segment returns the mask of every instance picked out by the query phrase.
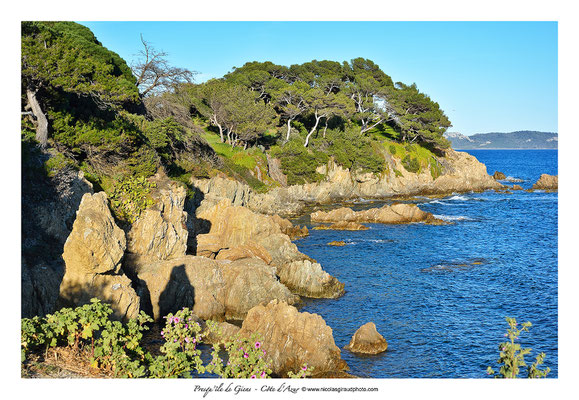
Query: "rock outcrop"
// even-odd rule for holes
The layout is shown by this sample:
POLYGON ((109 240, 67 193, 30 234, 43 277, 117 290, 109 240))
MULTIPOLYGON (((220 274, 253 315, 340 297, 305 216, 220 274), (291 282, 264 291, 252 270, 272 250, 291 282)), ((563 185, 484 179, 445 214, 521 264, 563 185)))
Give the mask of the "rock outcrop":
POLYGON ((355 353, 370 354, 377 354, 387 350, 388 345, 384 337, 377 332, 375 324, 373 322, 369 322, 359 328, 352 337, 351 341, 345 348, 345 349, 355 353))
POLYGON ((413 223, 417 222, 434 223, 438 221, 432 214, 421 210, 414 204, 394 204, 392 205, 386 205, 380 208, 373 208, 361 211, 353 211, 352 209, 343 207, 326 212, 322 211, 317 211, 311 214, 311 218, 312 222, 347 222, 370 223, 398 224, 405 223, 413 223))
POLYGON ((85 179, 82 172, 66 167, 47 178, 37 173, 38 169, 43 169, 48 154, 42 153, 37 158, 33 157, 26 162, 34 164, 35 170, 30 171, 24 164, 22 174, 21 218, 22 240, 21 245, 22 257, 21 274, 22 290, 21 317, 42 316, 55 311, 59 292, 60 283, 64 274, 64 263, 62 259, 63 246, 72 229, 78 207, 84 194, 93 192, 92 184, 85 179))
POLYGON ((293 304, 299 299, 277 280, 274 268, 257 258, 245 258, 232 262, 228 260, 214 260, 204 257, 187 255, 181 258, 143 263, 128 263, 133 268, 130 272, 134 280, 139 282, 137 289, 143 301, 143 309, 152 314, 157 321, 169 312, 174 312, 183 307, 188 307, 202 319, 226 320, 234 319, 241 320, 253 306, 277 299, 293 304))
POLYGON ((546 174, 542 174, 535 184, 532 187, 532 189, 547 190, 558 190, 558 176, 555 176, 546 174))
POLYGON ((493 178, 496 180, 505 180, 507 178, 505 174, 499 171, 495 171, 494 175, 493 173, 493 178))
POLYGON ((334 246, 344 246, 347 244, 343 241, 332 241, 326 244, 329 244, 327 245, 334 246))
POLYGON ((323 225, 317 226, 312 229, 317 230, 337 230, 354 231, 367 230, 370 228, 357 222, 349 221, 340 221, 329 225, 323 225))
POLYGON ((300 312, 294 307, 282 302, 275 300, 265 306, 261 305, 255 307, 249 311, 240 331, 240 335, 249 337, 254 333, 258 333, 263 341, 262 347, 272 362, 272 370, 275 375, 286 377, 289 371, 295 372, 299 371, 303 364, 313 367, 313 376, 319 376, 329 372, 347 370, 347 364, 341 358, 341 352, 334 342, 332 330, 319 315, 305 312, 300 312))
POLYGON ((145 259, 163 260, 182 257, 186 254, 188 238, 188 230, 186 224, 188 215, 184 210, 186 195, 185 188, 170 181, 167 177, 157 174, 153 179, 157 187, 152 191, 152 196, 155 202, 154 206, 147 208, 131 227, 127 234, 127 252, 138 255, 145 259))
POLYGON ((126 245, 125 233, 116 225, 108 207, 108 200, 105 192, 100 192, 93 195, 85 194, 82 198, 72 230, 64 245, 64 252, 62 256, 65 262, 65 273, 60 286, 60 300, 63 306, 76 306, 87 302, 93 297, 97 297, 103 301, 111 304, 116 318, 132 318, 137 316, 139 311, 139 299, 131 284, 130 280, 121 269, 121 263, 126 245))
POLYGON ((224 258, 239 259, 238 253, 250 252, 277 268, 277 273, 281 282, 297 294, 308 297, 319 297, 336 298, 344 293, 344 285, 323 271, 320 265, 305 255, 299 252, 288 236, 281 231, 278 221, 270 216, 258 214, 245 207, 233 206, 225 199, 211 207, 206 207, 197 213, 197 218, 208 222, 210 226, 209 233, 197 235, 197 255, 218 259, 224 258), (252 248, 251 252, 248 247, 252 248))
POLYGON ((389 167, 388 172, 379 176, 359 171, 351 171, 338 165, 332 160, 317 170, 326 177, 322 182, 274 188, 266 193, 256 193, 247 186, 234 181, 220 177, 192 181, 193 186, 198 188, 203 203, 213 205, 226 198, 232 204, 245 206, 255 211, 266 214, 294 214, 301 211, 306 203, 321 203, 336 202, 358 198, 386 198, 398 195, 429 194, 445 194, 455 192, 478 191, 490 189, 498 189, 503 186, 487 173, 486 167, 470 154, 447 149, 444 157, 439 157, 437 161, 443 174, 434 178, 428 169, 417 174, 406 171, 400 160, 385 152, 384 156, 389 167))

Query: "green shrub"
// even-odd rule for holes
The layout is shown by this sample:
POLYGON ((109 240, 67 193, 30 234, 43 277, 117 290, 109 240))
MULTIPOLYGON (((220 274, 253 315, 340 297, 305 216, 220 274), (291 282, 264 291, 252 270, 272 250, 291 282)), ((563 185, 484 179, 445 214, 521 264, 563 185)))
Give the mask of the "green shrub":
POLYGON ((305 148, 299 140, 292 139, 284 145, 280 147, 277 146, 271 149, 271 154, 275 157, 280 159, 282 172, 287 176, 287 181, 290 185, 316 182, 321 180, 325 177, 316 171, 317 167, 327 164, 328 159, 328 155, 322 152, 312 150, 305 148))
POLYGON ((420 163, 418 159, 408 154, 402 159, 402 163, 405 169, 410 172, 415 173, 419 172, 420 170, 420 163))
POLYGON ((149 181, 142 176, 129 176, 117 181, 114 185, 110 193, 111 207, 115 215, 119 220, 131 223, 135 222, 144 210, 155 203, 150 195, 151 188, 157 187, 155 183, 149 181))
POLYGON ((506 320, 509 325, 505 336, 510 340, 499 344, 499 358, 497 361, 501 366, 497 374, 490 366, 487 369, 487 374, 499 378, 508 378, 513 379, 518 377, 521 367, 527 367, 527 378, 544 378, 550 372, 550 368, 546 368, 542 370, 538 368, 544 361, 545 353, 541 353, 536 357, 536 361, 528 367, 525 361, 525 356, 531 352, 531 348, 522 348, 520 344, 515 342, 519 337, 522 332, 527 331, 533 325, 529 322, 524 322, 519 330, 516 319, 507 317, 506 320))
MULTIPOLYGON (((91 367, 119 378, 165 378, 192 377, 191 373, 203 374, 208 372, 216 374, 223 378, 268 378, 271 373, 271 362, 263 348, 261 339, 255 334, 248 338, 235 336, 224 344, 226 364, 221 357, 221 346, 217 344, 213 345, 211 360, 206 366, 201 357, 200 345, 207 335, 221 335, 215 322, 207 321, 207 328, 204 332, 191 309, 184 308, 173 314, 168 314, 161 335, 164 341, 160 348, 161 354, 154 356, 141 345, 144 333, 153 320, 143 312, 124 323, 110 319, 112 312, 111 306, 94 298, 90 303, 76 308, 64 308, 43 318, 38 317, 21 319, 21 347, 23 364, 31 352, 39 350, 65 346, 75 350, 75 354, 88 358, 91 367)), ((294 378, 302 378, 310 375, 312 368, 304 365, 300 371, 288 374, 294 378)))

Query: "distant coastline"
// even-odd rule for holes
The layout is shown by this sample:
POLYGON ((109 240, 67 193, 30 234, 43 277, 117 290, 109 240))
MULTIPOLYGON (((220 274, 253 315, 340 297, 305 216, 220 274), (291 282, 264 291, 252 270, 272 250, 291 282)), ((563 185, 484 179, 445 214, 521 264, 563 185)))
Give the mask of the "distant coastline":
POLYGON ((444 134, 445 138, 451 142, 453 148, 457 150, 481 150, 485 149, 494 150, 502 149, 506 150, 533 149, 558 149, 558 134, 554 132, 522 131, 505 133, 498 132, 484 133, 480 133, 469 136, 464 135, 458 132, 448 132, 444 134))

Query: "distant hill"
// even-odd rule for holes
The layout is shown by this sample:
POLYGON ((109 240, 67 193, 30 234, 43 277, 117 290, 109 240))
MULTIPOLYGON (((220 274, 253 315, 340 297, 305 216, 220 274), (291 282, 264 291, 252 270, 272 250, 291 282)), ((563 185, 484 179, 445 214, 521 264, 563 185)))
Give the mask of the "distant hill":
POLYGON ((558 149, 558 134, 550 132, 524 131, 515 131, 517 132, 503 133, 494 132, 490 133, 481 133, 467 136, 457 132, 449 132, 444 135, 451 142, 454 149, 464 150, 477 149, 558 149))

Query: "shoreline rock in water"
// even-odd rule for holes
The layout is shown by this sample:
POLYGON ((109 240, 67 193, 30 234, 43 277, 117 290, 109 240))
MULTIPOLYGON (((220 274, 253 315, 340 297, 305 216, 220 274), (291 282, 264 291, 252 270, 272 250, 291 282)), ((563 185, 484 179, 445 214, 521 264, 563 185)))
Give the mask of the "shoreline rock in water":
POLYGON ((319 298, 333 298, 341 296, 344 292, 344 284, 322 270, 320 265, 306 255, 298 251, 297 247, 286 234, 282 233, 279 223, 274 217, 256 213, 245 207, 233 206, 226 200, 222 200, 217 204, 199 208, 196 218, 210 227, 208 233, 197 234, 197 255, 218 259, 233 251, 238 252, 249 246, 253 248, 255 253, 259 252, 263 260, 276 267, 281 283, 300 296, 319 298))
POLYGON ((420 210, 415 204, 394 204, 390 206, 386 205, 380 208, 373 208, 361 211, 353 211, 352 209, 343 207, 326 212, 322 211, 317 211, 311 214, 311 222, 346 222, 396 224, 420 222, 429 223, 443 223, 443 221, 435 218, 433 214, 420 210))
POLYGON ((324 225, 316 226, 313 230, 337 230, 354 231, 367 230, 371 228, 356 222, 350 221, 339 221, 330 225, 324 225))
POLYGON ((377 354, 386 351, 388 347, 388 345, 384 337, 377 332, 375 324, 373 322, 369 322, 359 328, 352 337, 350 343, 343 348, 355 353, 368 354, 377 354))
POLYGON ((504 186, 487 173, 486 167, 470 154, 449 149, 444 157, 438 157, 443 173, 434 179, 429 170, 417 174, 406 171, 400 160, 387 155, 389 166, 388 173, 379 176, 343 168, 331 160, 319 170, 326 178, 320 182, 274 188, 266 193, 257 193, 247 186, 239 182, 221 177, 216 177, 209 179, 192 179, 191 184, 197 188, 202 203, 215 204, 225 199, 234 205, 241 205, 259 213, 268 214, 294 215, 302 211, 307 203, 323 204, 346 201, 358 198, 383 199, 401 195, 417 195, 446 194, 457 192, 479 191, 502 188, 504 186))
POLYGON ((335 344, 332 330, 319 315, 305 312, 300 312, 294 307, 278 300, 274 300, 265 306, 261 305, 253 308, 249 311, 240 331, 241 336, 249 337, 254 333, 259 334, 263 341, 262 347, 272 361, 272 370, 274 374, 283 377, 287 377, 288 372, 298 372, 304 363, 313 368, 313 377, 320 376, 328 373, 344 371, 348 369, 346 362, 341 359, 341 351, 335 344))
POLYGON ((542 174, 535 184, 532 187, 532 189, 537 190, 537 189, 542 190, 558 190, 558 175, 555 176, 546 174, 542 174))

